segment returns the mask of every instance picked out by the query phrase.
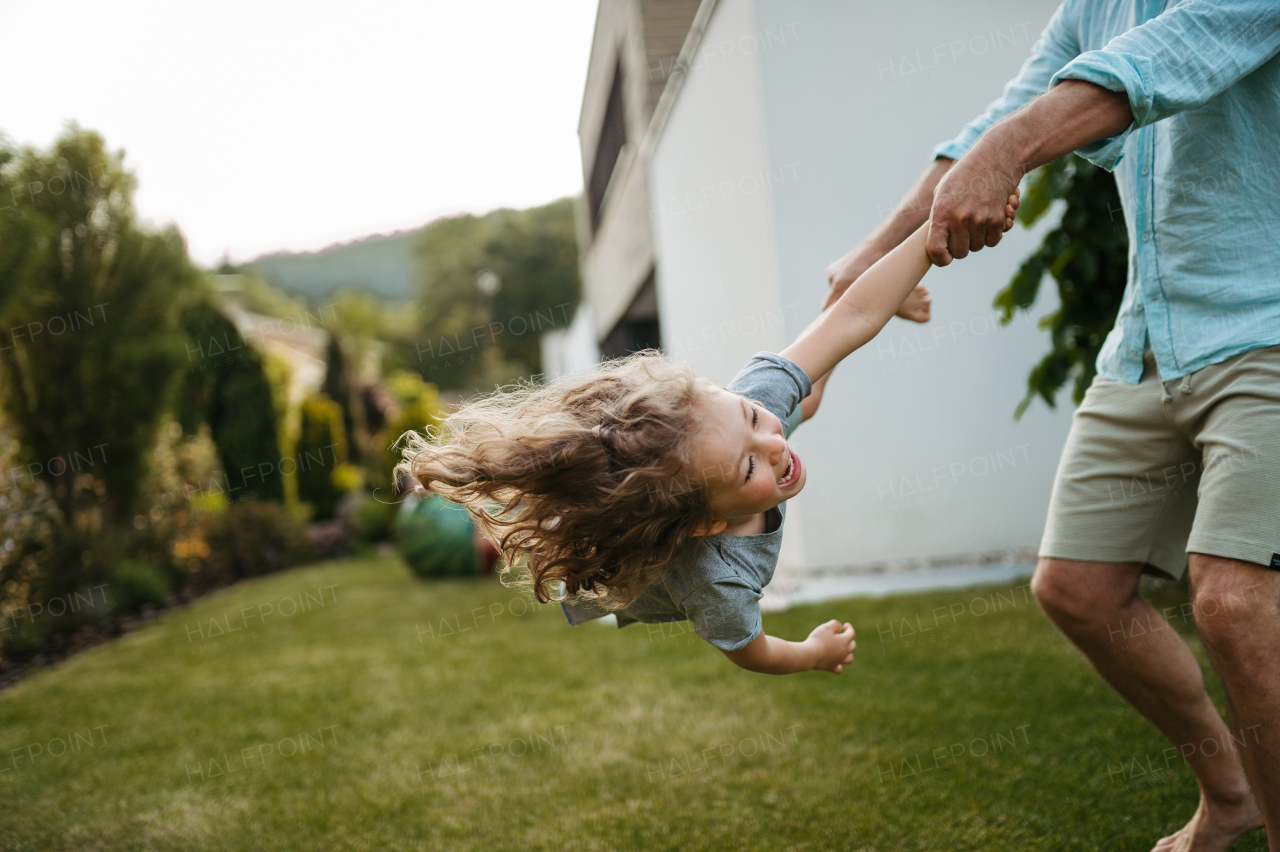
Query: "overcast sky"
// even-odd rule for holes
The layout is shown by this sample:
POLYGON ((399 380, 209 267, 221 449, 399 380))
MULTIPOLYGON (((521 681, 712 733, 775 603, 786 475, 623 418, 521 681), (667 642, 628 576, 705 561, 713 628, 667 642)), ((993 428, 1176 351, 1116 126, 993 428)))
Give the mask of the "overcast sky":
POLYGON ((279 249, 304 250, 375 233, 418 226, 438 215, 537 205, 582 189, 576 128, 597 0, 365 0, 339 3, 224 0, 214 3, 137 0, 116 3, 33 0, 0 0, 0 82, 0 130, 16 143, 48 147, 69 120, 102 133, 112 150, 122 148, 140 183, 136 201, 142 217, 155 223, 175 221, 187 237, 193 259, 208 266, 227 252, 237 261, 279 249))

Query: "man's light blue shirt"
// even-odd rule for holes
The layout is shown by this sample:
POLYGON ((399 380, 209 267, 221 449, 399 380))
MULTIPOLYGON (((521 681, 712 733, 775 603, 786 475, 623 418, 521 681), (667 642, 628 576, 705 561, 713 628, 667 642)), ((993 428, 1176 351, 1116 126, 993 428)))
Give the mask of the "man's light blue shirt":
POLYGON ((1152 348, 1163 381, 1177 378, 1253 349, 1280 344, 1280 55, 1280 4, 1273 0, 1067 0, 1056 11, 1017 77, 1007 85, 1003 95, 954 139, 936 146, 931 155, 958 159, 989 126, 1063 80, 1084 80, 1128 95, 1136 121, 1123 135, 1082 148, 1078 153, 1115 174, 1130 243, 1128 283, 1115 325, 1098 356, 1099 374, 1134 385, 1141 379, 1143 348, 1152 348))

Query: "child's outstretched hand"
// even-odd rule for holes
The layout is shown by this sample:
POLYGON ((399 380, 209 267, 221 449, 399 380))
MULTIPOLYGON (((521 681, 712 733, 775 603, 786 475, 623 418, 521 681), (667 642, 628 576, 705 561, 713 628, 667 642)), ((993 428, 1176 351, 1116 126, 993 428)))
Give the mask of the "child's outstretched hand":
POLYGON ((815 628, 806 640, 806 644, 812 645, 818 653, 818 658, 812 669, 829 671, 835 674, 842 674, 843 665, 852 663, 856 647, 855 632, 849 623, 841 624, 834 619, 815 628))
POLYGON ((1005 224, 1003 230, 1007 233, 1013 226, 1015 217, 1020 201, 1020 188, 1015 188, 1014 193, 1009 197, 1005 212, 1006 216, 1005 224))

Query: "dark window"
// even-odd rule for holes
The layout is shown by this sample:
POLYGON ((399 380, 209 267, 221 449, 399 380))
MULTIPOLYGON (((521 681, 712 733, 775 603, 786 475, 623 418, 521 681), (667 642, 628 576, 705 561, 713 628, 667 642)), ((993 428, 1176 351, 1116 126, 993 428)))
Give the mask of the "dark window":
POLYGON ((601 343, 599 348, 603 359, 617 358, 646 349, 661 349, 662 344, 654 273, 651 272, 623 316, 601 343))
POLYGON ((621 150, 627 141, 623 97, 623 71, 620 59, 617 65, 607 104, 588 187, 593 233, 598 226, 603 198, 621 150))
POLYGON ((621 357, 647 349, 661 349, 660 325, 657 318, 650 319, 622 319, 600 345, 601 357, 606 360, 621 357))

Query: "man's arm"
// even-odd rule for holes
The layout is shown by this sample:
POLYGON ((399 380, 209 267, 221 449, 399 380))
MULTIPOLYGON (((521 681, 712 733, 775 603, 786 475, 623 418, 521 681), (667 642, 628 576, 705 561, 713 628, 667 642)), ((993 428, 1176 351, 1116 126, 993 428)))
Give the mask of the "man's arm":
POLYGON ((1182 3, 1113 39, 1100 49, 1081 53, 1052 74, 1047 93, 985 132, 937 187, 928 246, 930 258, 939 265, 999 242, 1001 205, 1015 176, 1075 150, 1110 170, 1121 158, 1126 132, 1203 105, 1280 53, 1280 14, 1273 0, 1219 0, 1213 3, 1182 3))
POLYGON ((814 629, 804 642, 792 642, 769 636, 763 632, 743 648, 733 651, 721 651, 735 664, 750 671, 768 674, 787 674, 815 670, 823 670, 838 674, 842 673, 843 666, 852 663, 856 644, 854 631, 850 624, 832 620, 814 629))
POLYGON ((1005 230, 1005 203, 1026 172, 1086 145, 1121 134, 1134 122, 1128 95, 1090 83, 1069 79, 986 131, 953 168, 944 175, 935 192, 927 245, 928 256, 936 265, 943 266, 985 246, 996 246, 1005 230))
POLYGON ((1006 85, 1000 98, 989 105, 985 112, 966 125, 955 138, 937 145, 932 152, 935 159, 891 216, 860 245, 827 268, 831 289, 827 304, 834 303, 851 282, 928 220, 933 203, 935 189, 954 162, 960 158, 987 129, 1047 90, 1054 75, 1080 53, 1067 7, 1073 5, 1072 0, 1067 0, 1054 13, 1018 74, 1006 85))
POLYGON ((800 406, 802 413, 801 423, 808 421, 816 414, 821 404, 826 385, 830 378, 831 370, 813 382, 810 395, 800 402, 800 406))

